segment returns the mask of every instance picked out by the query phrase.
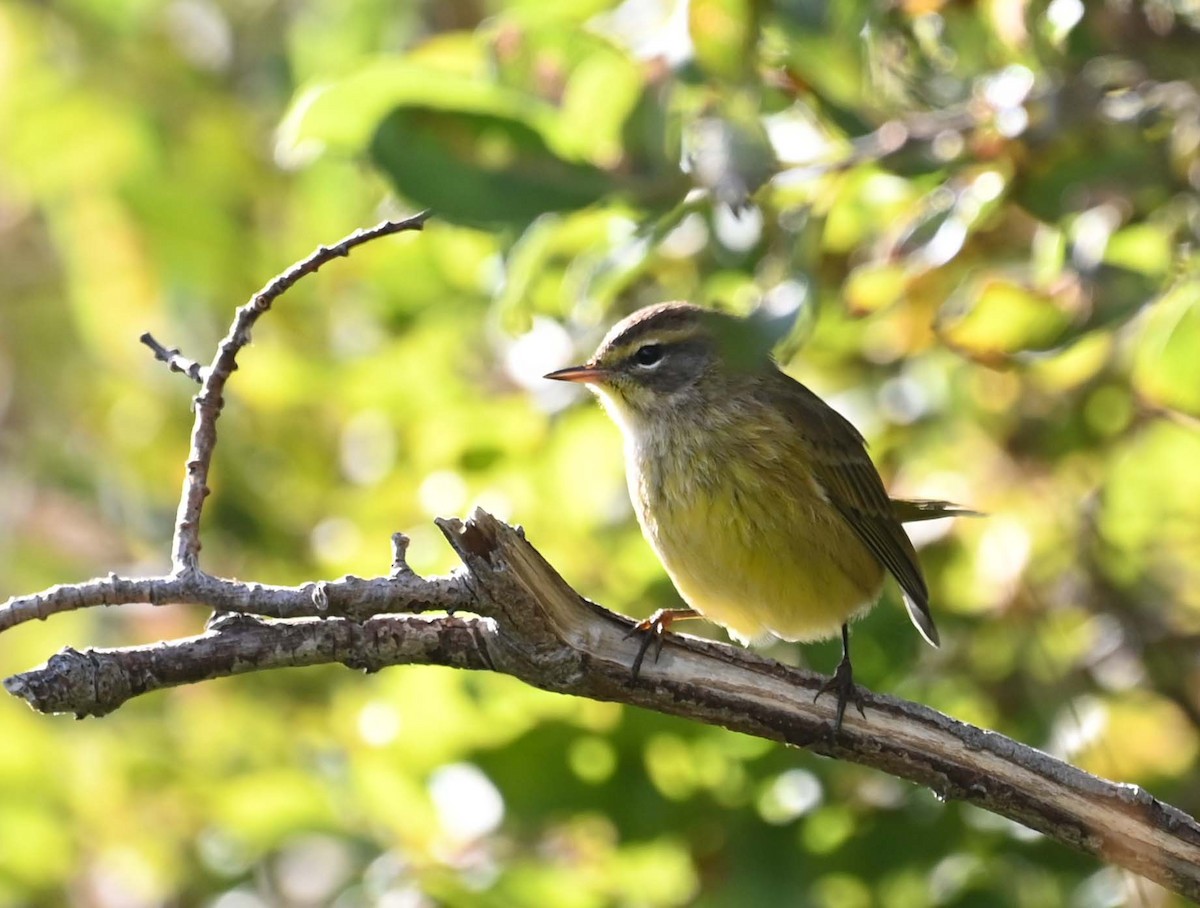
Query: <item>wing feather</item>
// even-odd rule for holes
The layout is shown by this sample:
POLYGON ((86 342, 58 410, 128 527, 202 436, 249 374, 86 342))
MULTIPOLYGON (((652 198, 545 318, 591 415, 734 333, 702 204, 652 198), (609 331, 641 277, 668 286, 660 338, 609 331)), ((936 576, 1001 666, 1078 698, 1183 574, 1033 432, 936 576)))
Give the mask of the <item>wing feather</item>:
POLYGON ((794 425, 808 443, 814 478, 830 503, 859 539, 900 584, 912 622, 932 645, 938 645, 938 634, 929 610, 929 594, 914 547, 894 513, 893 505, 867 452, 865 440, 854 426, 803 385, 778 372, 785 383, 785 392, 794 404, 788 411, 794 425))

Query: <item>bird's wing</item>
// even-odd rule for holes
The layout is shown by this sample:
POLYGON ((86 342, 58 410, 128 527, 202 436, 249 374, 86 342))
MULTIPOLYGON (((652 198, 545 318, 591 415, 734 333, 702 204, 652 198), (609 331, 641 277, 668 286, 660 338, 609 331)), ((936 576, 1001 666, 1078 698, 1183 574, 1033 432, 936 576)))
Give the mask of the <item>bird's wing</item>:
POLYGON ((795 411, 804 415, 795 425, 808 442, 812 454, 814 478, 830 503, 860 540, 897 580, 904 594, 910 617, 924 638, 935 647, 939 644, 939 637, 929 609, 929 594, 913 545, 894 513, 892 504, 877 472, 867 453, 864 438, 849 422, 803 385, 783 375, 790 386, 789 393, 797 405, 795 411))

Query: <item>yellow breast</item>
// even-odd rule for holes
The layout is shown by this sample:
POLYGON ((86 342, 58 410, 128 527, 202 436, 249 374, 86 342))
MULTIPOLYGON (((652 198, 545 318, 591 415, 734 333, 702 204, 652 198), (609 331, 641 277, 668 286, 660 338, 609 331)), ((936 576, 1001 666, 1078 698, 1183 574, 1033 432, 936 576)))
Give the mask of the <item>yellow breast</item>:
POLYGON ((732 431, 689 433, 691 445, 652 431, 627 434, 627 467, 631 498, 644 532, 686 603, 745 643, 773 635, 786 640, 812 640, 832 636, 847 621, 870 608, 881 593, 884 569, 827 501, 805 467, 805 454, 793 445, 780 449, 777 433, 790 431, 790 426, 761 427, 732 431), (762 444, 765 437, 773 436, 771 445, 762 444))

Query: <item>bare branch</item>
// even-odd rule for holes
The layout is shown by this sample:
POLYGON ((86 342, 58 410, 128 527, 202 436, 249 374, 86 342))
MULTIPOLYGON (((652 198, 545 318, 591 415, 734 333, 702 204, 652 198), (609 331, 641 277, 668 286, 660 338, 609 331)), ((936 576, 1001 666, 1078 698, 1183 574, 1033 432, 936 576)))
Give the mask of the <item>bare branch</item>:
POLYGON ((216 354, 205 375, 201 389, 195 400, 195 413, 190 447, 179 505, 177 511, 172 551, 172 571, 175 575, 198 570, 200 519, 204 501, 210 491, 207 482, 213 451, 217 440, 216 424, 224 403, 222 394, 225 384, 237 367, 236 359, 239 352, 250 340, 252 328, 260 316, 270 308, 274 301, 301 278, 314 272, 333 259, 347 256, 354 247, 378 238, 397 233, 422 229, 429 213, 425 212, 400 221, 385 221, 371 228, 357 231, 333 246, 322 246, 309 256, 274 278, 247 303, 238 308, 228 333, 220 343, 216 354))
POLYGON ((42 712, 74 712, 77 717, 105 715, 133 697, 155 690, 268 669, 335 663, 370 672, 395 664, 436 664, 475 669, 490 669, 485 642, 496 633, 494 623, 484 618, 426 618, 410 615, 376 617, 360 623, 344 619, 303 619, 269 623, 247 615, 223 615, 202 635, 173 641, 120 649, 94 649, 83 652, 68 647, 51 658, 42 668, 5 679, 7 690, 42 712))
POLYGON ((160 344, 150 333, 146 332, 141 335, 139 340, 153 351, 156 359, 166 364, 170 371, 182 373, 199 385, 204 383, 204 367, 199 363, 182 356, 178 348, 167 348, 160 344))
MULTIPOLYGON (((545 690, 625 703, 720 726, 869 766, 932 789, 943 800, 961 800, 1012 819, 1068 845, 1141 874, 1190 898, 1200 898, 1200 823, 1138 788, 1105 781, 1006 737, 955 720, 919 704, 863 691, 866 719, 850 712, 836 740, 829 737, 835 707, 831 699, 812 701, 824 678, 733 647, 669 634, 659 662, 646 665, 635 683, 629 669, 639 643, 626 636, 631 622, 579 597, 519 532, 478 511, 469 522, 438 522, 468 570, 454 585, 455 606, 487 618, 376 617, 360 622, 342 619, 266 622, 243 616, 223 616, 205 635, 180 641, 119 650, 63 651, 42 667, 7 679, 6 687, 38 709, 95 715, 110 711, 129 698, 164 687, 270 667, 338 663, 368 670, 401 663, 428 663, 507 673, 545 690)), ((389 580, 358 581, 366 591, 378 583, 410 583, 408 595, 423 601, 422 585, 445 583, 418 579, 400 562, 399 573, 389 580)), ((76 598, 95 597, 97 589, 74 588, 76 598)), ((362 613, 358 604, 342 602, 348 613, 362 613)))
MULTIPOLYGON (((423 227, 424 214, 358 232, 292 266, 239 309, 210 366, 203 368, 144 334, 142 341, 167 365, 201 383, 172 548, 172 574, 139 580, 110 576, 11 599, 0 608, 0 630, 68 610, 133 602, 202 604, 221 613, 203 635, 148 646, 82 651, 66 648, 42 666, 6 679, 5 688, 40 711, 100 716, 143 693, 219 677, 280 667, 338 663, 370 672, 390 665, 424 663, 506 673, 546 690, 625 703, 724 727, 869 766, 1012 819, 1073 847, 1128 868, 1191 898, 1200 899, 1200 823, 1136 787, 1107 782, 1005 737, 961 722, 914 703, 863 691, 867 716, 848 715, 840 733, 831 737, 835 707, 831 699, 812 702, 824 678, 730 646, 667 634, 661 659, 634 678, 630 669, 640 642, 628 638, 631 622, 579 597, 517 530, 478 510, 470 521, 442 520, 438 524, 466 567, 451 577, 422 579, 405 563, 406 537, 394 534, 389 576, 370 579, 351 577, 290 587, 245 583, 207 575, 198 567, 199 526, 224 388, 259 316, 297 280, 372 238, 423 227), (468 617, 422 617, 419 612, 470 612, 468 617)), ((884 128, 865 145, 866 153, 883 155, 947 125, 941 121, 889 135, 884 128)))
POLYGON ((351 576, 292 587, 239 582, 194 571, 186 574, 130 579, 112 574, 77 584, 58 585, 34 594, 11 598, 0 607, 0 632, 30 620, 44 620, 51 615, 87 607, 140 603, 156 605, 179 604, 202 604, 222 612, 237 612, 281 619, 305 617, 344 617, 360 621, 379 614, 466 610, 475 606, 461 576, 422 579, 401 562, 404 568, 387 577, 364 579, 351 576))

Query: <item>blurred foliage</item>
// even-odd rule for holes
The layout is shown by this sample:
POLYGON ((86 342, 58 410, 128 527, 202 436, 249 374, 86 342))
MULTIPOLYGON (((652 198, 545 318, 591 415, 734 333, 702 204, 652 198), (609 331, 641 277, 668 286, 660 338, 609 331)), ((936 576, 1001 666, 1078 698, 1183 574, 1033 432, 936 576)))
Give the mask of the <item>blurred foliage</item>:
MULTIPOLYGON (((597 409, 539 375, 583 356, 611 321, 645 303, 679 297, 746 310, 762 304, 794 324, 780 356, 862 428, 895 494, 951 498, 988 512, 988 519, 917 528, 945 645, 926 651, 892 600, 856 628, 856 667, 863 682, 1001 731, 1200 812, 1200 257, 1200 7, 1192 0, 896 0, 701 0, 258 3, 73 1, 0 6, 0 596, 96 575, 163 571, 186 444, 191 389, 136 344, 142 330, 205 360, 240 302, 294 259, 388 213, 437 207, 427 232, 376 242, 297 285, 261 325, 230 387, 203 533, 208 570, 275 583, 388 569, 390 532, 408 532, 414 568, 434 573, 454 566, 430 519, 481 505, 526 527, 531 539, 582 593, 638 616, 677 600, 630 519, 616 431, 597 409)), ((331 668, 233 679, 147 697, 98 722, 38 717, 10 698, 0 704, 0 904, 175 904, 1065 906, 1172 903, 1157 890, 993 817, 866 771, 714 729, 527 689, 510 679, 413 666, 366 677, 331 668)), ((0 672, 24 670, 63 645, 118 645, 192 633, 206 616, 183 608, 126 607, 66 615, 4 634, 0 672)), ((836 645, 773 648, 773 655, 830 670, 836 645)))

